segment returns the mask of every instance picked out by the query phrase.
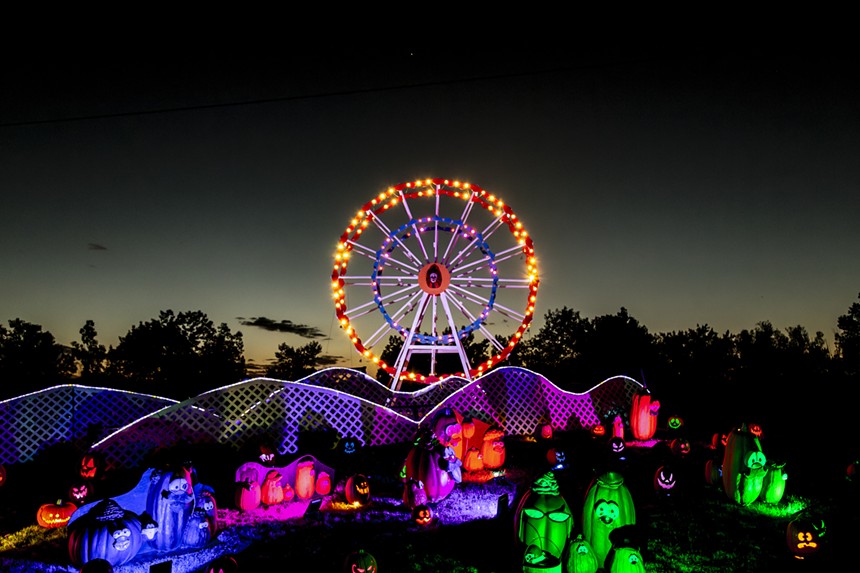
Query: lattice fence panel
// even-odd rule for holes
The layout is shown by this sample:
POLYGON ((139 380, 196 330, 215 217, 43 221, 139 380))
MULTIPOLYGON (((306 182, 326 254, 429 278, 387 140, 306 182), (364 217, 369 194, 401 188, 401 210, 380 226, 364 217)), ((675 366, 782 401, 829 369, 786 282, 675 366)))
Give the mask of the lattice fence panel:
POLYGON ((61 442, 74 442, 85 448, 102 437, 142 416, 176 402, 168 399, 129 392, 69 384, 57 386, 0 403, 0 463, 11 464, 31 461, 45 448, 61 442))

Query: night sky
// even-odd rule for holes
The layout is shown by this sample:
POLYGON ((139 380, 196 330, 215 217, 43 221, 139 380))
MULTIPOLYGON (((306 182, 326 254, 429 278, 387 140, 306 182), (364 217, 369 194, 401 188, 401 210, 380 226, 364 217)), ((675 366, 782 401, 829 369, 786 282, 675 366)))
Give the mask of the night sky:
POLYGON ((40 325, 68 345, 88 318, 94 320, 102 344, 115 346, 133 325, 156 318, 160 310, 198 310, 244 334, 246 359, 266 364, 282 341, 295 347, 318 339, 325 354, 343 357, 345 366, 363 366, 336 323, 329 285, 336 242, 356 210, 387 187, 419 178, 439 177, 471 182, 498 195, 516 212, 534 238, 541 280, 533 332, 547 311, 568 305, 590 318, 626 309, 654 334, 706 325, 735 333, 768 319, 779 329, 799 324, 832 340, 837 321, 860 293, 860 95, 857 63, 833 52, 767 49, 700 50, 477 49, 295 50, 261 54, 148 55, 59 50, 50 58, 6 59, 0 103, 0 321, 20 318, 40 325), (288 333, 263 328, 286 321, 288 333))

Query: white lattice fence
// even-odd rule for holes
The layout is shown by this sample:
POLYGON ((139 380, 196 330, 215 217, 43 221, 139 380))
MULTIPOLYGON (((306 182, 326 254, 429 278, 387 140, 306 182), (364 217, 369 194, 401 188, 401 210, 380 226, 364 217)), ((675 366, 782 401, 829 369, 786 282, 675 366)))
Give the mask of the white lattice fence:
POLYGON ((70 384, 57 386, 8 400, 0 402, 0 463, 11 464, 32 461, 42 450, 55 444, 66 442, 83 442, 84 447, 123 426, 176 401, 164 398, 123 391, 70 384))

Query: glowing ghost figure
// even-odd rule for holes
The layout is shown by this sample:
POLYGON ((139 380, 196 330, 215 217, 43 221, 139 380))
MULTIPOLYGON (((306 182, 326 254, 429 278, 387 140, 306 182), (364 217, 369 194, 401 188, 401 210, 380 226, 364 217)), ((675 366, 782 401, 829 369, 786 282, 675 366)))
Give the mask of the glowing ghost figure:
POLYGON ((526 547, 534 545, 557 559, 561 559, 569 537, 573 528, 574 522, 569 505, 559 491, 554 474, 550 471, 540 477, 524 495, 519 504, 516 515, 518 540, 526 547))
POLYGON ((608 553, 612 546, 609 536, 614 529, 627 525, 634 525, 636 521, 635 507, 630 493, 624 482, 623 476, 616 472, 606 472, 593 480, 587 491, 583 508, 582 526, 584 537, 593 547, 600 563, 604 562, 608 553))

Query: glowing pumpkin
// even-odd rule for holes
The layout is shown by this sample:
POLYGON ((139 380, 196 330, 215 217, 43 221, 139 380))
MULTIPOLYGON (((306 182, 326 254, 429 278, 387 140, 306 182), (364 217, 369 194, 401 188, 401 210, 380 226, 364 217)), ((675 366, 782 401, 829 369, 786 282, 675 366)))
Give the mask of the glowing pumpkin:
POLYGON ((77 568, 94 559, 104 559, 114 566, 124 564, 136 556, 143 544, 139 519, 134 513, 122 509, 114 499, 105 499, 94 506, 88 513, 74 521, 68 528, 68 550, 72 562, 77 568))
POLYGON ((186 523, 183 533, 181 545, 185 547, 201 547, 207 544, 211 538, 210 533, 209 524, 205 512, 201 510, 194 510, 186 523))
POLYGON ((539 426, 539 437, 545 440, 551 440, 553 436, 553 429, 552 425, 548 423, 544 423, 539 426))
POLYGON ((332 485, 331 481, 331 477, 326 471, 321 471, 318 476, 316 482, 315 486, 315 490, 316 494, 321 495, 328 495, 331 491, 332 485))
POLYGON ((631 547, 621 547, 615 548, 613 547, 607 557, 605 565, 605 570, 609 573, 645 573, 644 561, 639 550, 631 547))
POLYGON ((491 428, 484 433, 481 454, 482 461, 485 469, 497 469, 502 467, 505 462, 506 452, 504 440, 504 433, 501 429, 491 428))
POLYGON ((749 431, 758 438, 762 438, 763 431, 761 425, 757 423, 750 423, 748 426, 749 431))
POLYGON ((676 456, 681 457, 687 456, 691 451, 691 445, 689 441, 685 438, 676 438, 670 441, 669 446, 671 453, 676 456))
POLYGON ((526 547, 533 545, 559 559, 561 558, 574 525, 570 507, 560 492, 554 474, 550 471, 539 477, 530 489, 525 493, 520 501, 515 516, 517 536, 520 542, 526 547))
POLYGON ((427 505, 417 505, 412 509, 411 515, 413 522, 418 525, 423 527, 431 524, 433 520, 433 516, 432 509, 427 505))
POLYGON ((71 485, 69 489, 68 494, 69 499, 78 505, 82 505, 86 503, 88 499, 94 497, 94 488, 92 484, 86 481, 71 485))
POLYGON ((600 565, 597 560, 597 556, 591 544, 584 538, 582 534, 578 534, 576 538, 569 541, 564 560, 566 566, 564 570, 568 573, 596 573, 600 565))
POLYGON ((654 488, 657 494, 667 496, 672 494, 675 490, 677 483, 677 478, 675 472, 668 466, 664 465, 659 467, 655 473, 653 482, 654 488))
POLYGON ((567 457, 566 452, 558 448, 550 448, 547 452, 547 460, 551 467, 559 469, 566 466, 567 462, 567 457))
POLYGON ((304 461, 298 463, 296 469, 295 488, 296 496, 300 499, 309 499, 314 495, 315 489, 316 474, 313 461, 304 461))
POLYGON ((231 555, 222 555, 209 564, 204 571, 204 573, 238 573, 238 563, 235 557, 231 555))
POLYGON ((370 485, 366 477, 361 474, 357 474, 348 478, 345 487, 345 495, 347 502, 354 504, 363 505, 369 503, 371 498, 370 489, 370 485))
POLYGON ((472 446, 466 453, 463 463, 463 468, 467 471, 474 472, 484 470, 484 464, 479 449, 472 446))
POLYGON ((91 480, 100 477, 100 471, 103 464, 103 460, 101 456, 94 453, 87 453, 82 456, 79 473, 82 478, 89 479, 91 480))
POLYGON ((432 427, 432 432, 434 436, 439 443, 446 447, 456 447, 460 442, 462 438, 462 427, 459 421, 457 413, 450 408, 445 408, 438 413, 433 420, 432 427))
POLYGON ((152 473, 152 480, 147 495, 146 511, 158 524, 158 530, 152 542, 153 547, 160 550, 173 550, 180 546, 184 529, 194 507, 195 499, 191 482, 191 471, 187 468, 182 468, 176 471, 157 471, 152 473))
POLYGON ((374 557, 362 549, 360 549, 347 555, 344 564, 344 573, 377 573, 377 563, 374 557))
POLYGON ((636 523, 636 513, 631 494, 625 484, 622 475, 616 472, 607 472, 593 479, 587 490, 583 507, 582 526, 584 536, 591 544, 597 554, 598 562, 603 563, 612 545, 609 536, 614 529, 636 523))
POLYGON ((237 483, 235 498, 235 504, 238 509, 245 511, 251 511, 261 506, 261 486, 254 480, 249 479, 237 483))
POLYGON ((804 559, 816 555, 821 551, 822 539, 826 532, 826 527, 823 520, 806 515, 804 515, 789 522, 786 529, 786 541, 789 549, 796 559, 804 559))
POLYGON ((767 472, 766 465, 766 458, 763 452, 758 438, 746 429, 746 425, 733 429, 728 436, 722 464, 722 478, 724 491, 729 498, 742 505, 748 505, 755 501, 761 493, 763 485, 763 479, 767 472))
POLYGON ((339 449, 341 453, 350 456, 356 454, 359 449, 359 444, 358 440, 352 437, 348 437, 341 440, 338 444, 339 449))
POLYGON ((434 503, 448 496, 462 479, 461 467, 462 463, 456 457, 451 447, 442 447, 437 443, 418 442, 409 451, 405 464, 405 476, 406 480, 412 479, 423 484, 428 502, 434 503))
POLYGON ((426 505, 428 502, 427 495, 423 483, 419 480, 413 479, 409 479, 404 483, 403 502, 410 510, 419 505, 426 505))
POLYGON ((522 568, 523 573, 561 573, 561 560, 557 557, 535 545, 529 545, 524 552, 522 568))
POLYGON ((609 450, 614 454, 620 454, 625 451, 626 445, 623 439, 614 435, 608 442, 609 450))
POLYGON ((271 506, 279 504, 284 501, 284 490, 281 481, 283 477, 278 470, 269 470, 260 489, 261 493, 260 497, 263 504, 271 506))
POLYGON ((64 502, 61 498, 55 503, 41 505, 37 512, 37 521, 38 525, 44 528, 59 528, 65 526, 69 521, 73 513, 77 510, 77 506, 71 502, 64 502))
POLYGON ((770 504, 778 504, 783 498, 785 491, 786 483, 788 476, 784 469, 785 463, 780 463, 768 462, 767 467, 767 472, 764 477, 762 488, 763 494, 763 501, 770 504))
POLYGON ((644 441, 649 440, 653 437, 656 431, 660 404, 658 400, 652 400, 651 393, 645 390, 634 393, 630 417, 630 425, 633 436, 636 440, 644 441))
POLYGON ((592 427, 591 432, 592 436, 599 438, 604 437, 606 433, 606 428, 602 424, 598 424, 592 427))

